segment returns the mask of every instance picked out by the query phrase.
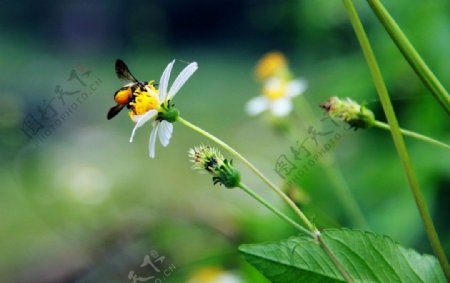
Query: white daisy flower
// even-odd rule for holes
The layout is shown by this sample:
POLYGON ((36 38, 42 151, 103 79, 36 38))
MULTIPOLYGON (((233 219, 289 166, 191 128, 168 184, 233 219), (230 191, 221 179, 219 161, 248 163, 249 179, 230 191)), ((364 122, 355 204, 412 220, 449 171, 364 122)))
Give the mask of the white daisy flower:
POLYGON ((254 98, 247 102, 246 107, 246 111, 248 115, 253 116, 260 114, 264 111, 268 110, 275 116, 281 117, 289 114, 293 108, 292 98, 301 94, 307 89, 307 81, 303 79, 288 80, 277 77, 272 77, 265 82, 262 95, 254 98))
POLYGON ((191 63, 182 70, 169 89, 168 86, 170 76, 175 60, 167 65, 161 77, 159 85, 159 91, 146 86, 146 91, 136 95, 136 98, 133 106, 136 110, 140 106, 147 110, 145 113, 141 113, 137 112, 137 115, 130 115, 132 119, 136 124, 133 129, 130 139, 130 142, 132 142, 137 129, 144 125, 147 121, 152 121, 153 128, 150 135, 149 142, 149 154, 150 158, 155 158, 155 147, 157 136, 162 144, 165 148, 169 143, 172 135, 173 129, 173 121, 174 123, 179 112, 171 106, 170 102, 180 89, 198 68, 198 66, 196 62, 191 63))

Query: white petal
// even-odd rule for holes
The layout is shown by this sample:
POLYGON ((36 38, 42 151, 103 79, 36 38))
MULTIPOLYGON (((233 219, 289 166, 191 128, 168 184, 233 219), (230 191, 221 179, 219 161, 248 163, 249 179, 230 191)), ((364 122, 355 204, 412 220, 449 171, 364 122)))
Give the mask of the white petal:
POLYGON ((165 133, 165 127, 163 123, 161 121, 160 127, 159 125, 157 136, 158 134, 159 138, 161 144, 165 144, 166 140, 165 133))
POLYGON ((297 79, 289 82, 286 87, 286 97, 294 97, 300 94, 301 94, 307 89, 308 85, 307 81, 304 79, 297 79))
POLYGON ((145 113, 146 114, 140 115, 139 116, 139 120, 137 120, 136 127, 141 127, 143 125, 156 115, 159 112, 156 110, 150 110, 145 113))
POLYGON ((137 129, 143 125, 148 121, 154 117, 158 112, 155 110, 150 110, 143 115, 135 116, 139 118, 138 119, 132 131, 131 137, 130 138, 130 142, 133 142, 134 136, 137 129))
POLYGON ((162 121, 159 130, 159 137, 161 144, 165 147, 169 144, 172 134, 173 130, 173 126, 172 123, 166 121, 162 121))
POLYGON ((265 88, 269 90, 275 91, 279 90, 282 86, 284 81, 283 81, 279 78, 275 77, 272 77, 265 82, 264 87, 265 88))
POLYGON ((129 118, 133 119, 131 120, 136 123, 142 118, 144 114, 142 115, 135 115, 129 118))
POLYGON ((284 99, 278 99, 272 102, 270 106, 270 109, 272 113, 276 116, 285 116, 290 113, 293 107, 291 100, 286 98, 284 99))
POLYGON ((149 156, 150 158, 154 158, 155 156, 155 149, 156 139, 158 132, 159 126, 160 128, 160 123, 157 123, 153 128, 150 135, 149 142, 149 156))
POLYGON ((159 85, 159 97, 160 101, 165 101, 166 96, 167 98, 168 89, 168 85, 171 71, 175 62, 175 60, 172 61, 172 62, 168 64, 163 73, 160 80, 159 85))
POLYGON ((165 121, 164 121, 166 125, 166 133, 167 141, 167 145, 163 145, 166 146, 169 144, 169 143, 172 136, 173 130, 173 124, 169 122, 165 121))
POLYGON ((263 96, 260 96, 256 97, 247 102, 246 107, 246 113, 251 116, 254 116, 268 109, 269 107, 269 102, 267 98, 263 96))
POLYGON ((169 129, 167 125, 170 124, 170 123, 166 121, 161 121, 161 127, 160 125, 158 134, 159 136, 159 140, 163 146, 167 146, 169 144, 170 138, 170 134, 169 129))
POLYGON ((172 99, 180 89, 193 74, 198 68, 197 62, 193 62, 184 68, 175 80, 170 89, 167 97, 168 99, 172 99))

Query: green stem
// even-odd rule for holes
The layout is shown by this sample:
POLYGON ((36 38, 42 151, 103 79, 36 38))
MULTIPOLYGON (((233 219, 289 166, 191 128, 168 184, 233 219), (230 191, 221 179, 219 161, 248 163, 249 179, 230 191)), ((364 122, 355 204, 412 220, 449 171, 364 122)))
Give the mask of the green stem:
POLYGON ((353 283, 354 282, 353 280, 345 269, 337 258, 332 252, 329 248, 323 241, 319 232, 319 234, 316 235, 317 242, 318 241, 322 248, 328 256, 333 262, 336 267, 337 267, 339 271, 347 282, 349 283, 353 283))
POLYGON ((238 186, 240 188, 260 203, 273 212, 277 215, 295 228, 302 232, 314 237, 313 233, 297 223, 280 211, 276 208, 274 207, 246 185, 241 182, 238 186))
POLYGON ((274 207, 260 196, 257 193, 241 182, 238 186, 240 188, 260 203, 266 207, 288 223, 300 231, 305 233, 317 240, 319 244, 337 268, 346 281, 346 282, 353 283, 353 281, 348 273, 345 269, 342 264, 325 243, 321 238, 321 233, 316 229, 313 231, 309 231, 297 223, 280 211, 274 207))
POLYGON ((332 261, 341 274, 348 283, 354 283, 350 276, 336 256, 332 252, 329 248, 321 238, 321 233, 317 229, 313 231, 309 231, 297 223, 280 211, 274 207, 260 196, 257 193, 241 182, 238 186, 240 188, 260 203, 266 207, 288 223, 298 230, 307 234, 317 241, 321 247, 332 261))
POLYGON ((411 191, 413 195, 425 228, 428 238, 433 249, 448 280, 450 280, 450 268, 445 254, 436 231, 424 198, 410 160, 398 123, 396 116, 377 62, 368 39, 358 15, 352 0, 343 0, 351 22, 361 46, 368 65, 383 108, 390 127, 394 142, 396 148, 405 171, 411 191))
MULTIPOLYGON (((335 159, 331 151, 323 158, 325 159, 320 158, 319 162, 324 169, 325 173, 335 189, 335 192, 344 209, 345 209, 348 216, 357 227, 362 228, 368 228, 369 226, 364 216, 360 207, 356 201, 351 191, 347 182, 342 173, 336 165, 335 159)), ((311 109, 311 107, 307 100, 303 96, 302 107, 302 111, 309 120, 317 120, 315 115, 311 109)), ((318 127, 320 130, 320 125, 318 127)))
POLYGON ((405 58, 425 85, 430 91, 446 112, 450 115, 450 97, 447 91, 433 73, 418 53, 392 17, 379 0, 367 0, 371 8, 378 18, 386 30, 405 58))
MULTIPOLYGON (((442 142, 435 140, 431 138, 412 131, 401 129, 400 130, 400 131, 403 135, 418 139, 419 140, 430 143, 431 144, 442 147, 446 149, 450 149, 450 146, 442 142)), ((375 126, 379 128, 391 131, 391 127, 387 124, 379 121, 375 121, 374 126, 375 126)))
POLYGON ((259 177, 294 211, 305 224, 310 231, 315 231, 316 229, 314 226, 298 207, 295 204, 283 191, 276 186, 262 173, 251 163, 244 157, 231 147, 227 144, 218 138, 206 131, 198 127, 179 116, 176 120, 184 125, 208 138, 221 146, 229 152, 235 156, 245 164, 259 177))
POLYGON ((333 262, 347 282, 352 283, 353 281, 337 258, 320 238, 320 233, 289 197, 269 180, 252 164, 244 157, 224 142, 211 134, 187 121, 179 116, 177 119, 180 123, 210 139, 224 148, 243 162, 253 171, 273 190, 280 196, 299 217, 304 222, 308 229, 304 228, 279 211, 249 188, 242 183, 240 183, 240 188, 249 194, 259 202, 268 208, 273 212, 293 226, 301 231, 306 233, 318 241, 321 246, 333 262))

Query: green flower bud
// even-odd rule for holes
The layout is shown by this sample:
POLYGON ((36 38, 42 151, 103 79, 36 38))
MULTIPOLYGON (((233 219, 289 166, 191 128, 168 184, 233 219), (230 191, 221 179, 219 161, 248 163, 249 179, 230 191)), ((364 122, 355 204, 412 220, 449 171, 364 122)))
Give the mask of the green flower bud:
POLYGON ((374 126, 375 118, 373 112, 365 107, 360 105, 349 98, 342 100, 337 97, 330 97, 327 102, 320 104, 320 108, 321 107, 326 110, 329 116, 335 119, 343 121, 347 123, 356 130, 356 129, 361 128, 365 129, 374 126))
POLYGON ((240 173, 232 164, 232 160, 224 159, 223 155, 215 148, 203 145, 198 146, 190 149, 188 154, 193 164, 192 168, 201 172, 206 172, 212 175, 214 184, 221 184, 230 189, 239 186, 240 182, 240 173))

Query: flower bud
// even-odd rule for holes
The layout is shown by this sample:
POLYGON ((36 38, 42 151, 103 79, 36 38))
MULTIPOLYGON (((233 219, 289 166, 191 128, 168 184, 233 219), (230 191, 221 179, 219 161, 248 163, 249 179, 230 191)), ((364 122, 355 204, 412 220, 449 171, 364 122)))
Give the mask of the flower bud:
POLYGON ((326 110, 329 116, 335 119, 343 121, 347 123, 356 130, 356 129, 361 128, 365 129, 374 126, 375 118, 373 112, 365 107, 360 105, 354 101, 349 98, 342 100, 337 97, 330 97, 327 102, 320 104, 320 108, 321 107, 326 110))
POLYGON ((190 149, 188 154, 194 164, 192 168, 201 172, 206 172, 212 175, 214 184, 221 184, 230 189, 239 186, 240 182, 240 172, 236 169, 234 167, 231 160, 224 159, 223 155, 215 148, 203 145, 198 146, 190 149))

